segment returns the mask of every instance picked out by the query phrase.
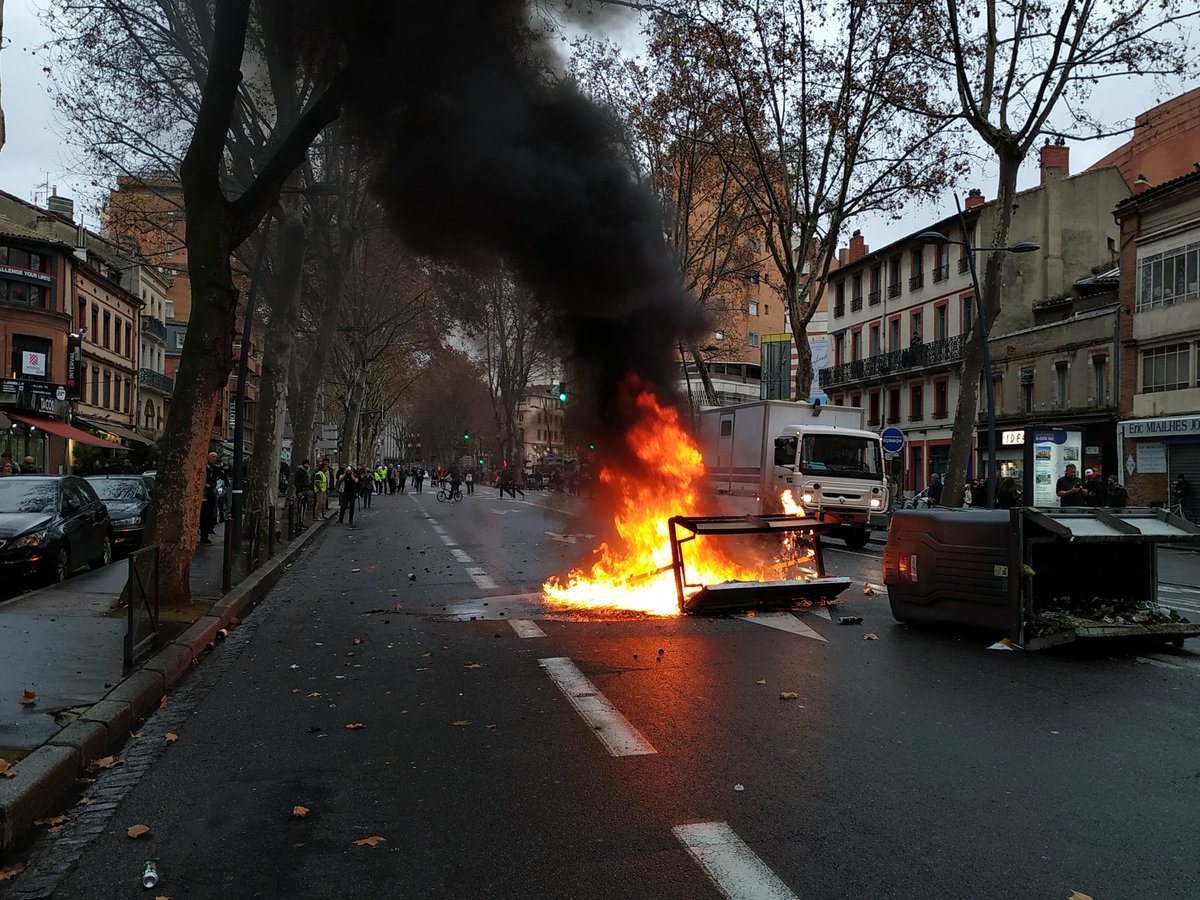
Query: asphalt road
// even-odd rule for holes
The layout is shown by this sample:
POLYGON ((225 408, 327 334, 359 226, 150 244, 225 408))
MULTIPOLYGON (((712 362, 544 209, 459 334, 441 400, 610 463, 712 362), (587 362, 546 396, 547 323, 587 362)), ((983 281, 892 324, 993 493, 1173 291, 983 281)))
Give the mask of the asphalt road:
POLYGON ((377 498, 356 529, 332 527, 257 610, 186 679, 128 745, 125 765, 101 772, 63 826, 1 864, 28 859, 31 867, 0 897, 443 898, 1068 898, 1074 890, 1101 900, 1200 896, 1194 836, 1200 828, 1200 656, 1189 651, 1120 656, 989 651, 978 635, 916 629, 894 623, 882 595, 864 594, 863 582, 879 580, 879 553, 829 550, 829 566, 856 581, 831 620, 813 612, 733 617, 622 620, 550 615, 527 593, 590 549, 597 527, 567 498, 532 495, 521 504, 483 489, 460 505, 439 505, 431 494, 377 498), (156 859, 163 882, 145 893, 138 880, 145 859, 156 859), (837 625, 838 615, 862 615, 862 626, 837 625), (151 829, 136 841, 125 834, 136 823, 151 829))

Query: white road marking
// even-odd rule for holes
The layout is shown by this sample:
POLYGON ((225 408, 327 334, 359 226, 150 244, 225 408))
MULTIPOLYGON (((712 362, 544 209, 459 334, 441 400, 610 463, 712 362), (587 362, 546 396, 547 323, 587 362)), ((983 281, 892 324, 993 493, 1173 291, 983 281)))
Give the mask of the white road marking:
POLYGON ((593 729, 598 738, 613 756, 648 755, 657 752, 645 737, 628 722, 582 673, 568 657, 540 658, 539 663, 547 672, 556 685, 580 715, 593 729))
POLYGON ((498 588, 497 583, 487 574, 482 566, 467 566, 466 569, 468 575, 479 589, 489 590, 498 588))
POLYGON ((832 621, 830 611, 824 607, 816 607, 811 611, 816 615, 828 621, 832 621))
POLYGON ((778 612, 776 613, 759 613, 754 616, 743 615, 736 617, 746 621, 785 631, 827 643, 827 639, 803 623, 790 612, 778 612))
POLYGON ((453 548, 453 547, 457 547, 457 543, 455 542, 453 538, 445 534, 439 535, 439 536, 445 546, 453 548))
MULTIPOLYGON (((439 534, 446 534, 444 528, 435 522, 432 527, 435 532, 439 534)), ((432 521, 432 517, 430 520, 432 521)))
POLYGON ((796 900, 796 895, 790 891, 766 864, 762 862, 725 822, 709 822, 677 826, 672 831, 725 897, 731 900, 796 900))
POLYGON ((546 637, 546 634, 534 621, 526 619, 518 619, 516 620, 509 620, 509 624, 520 638, 535 638, 546 637))
POLYGON ((458 548, 455 548, 450 551, 452 556, 458 561, 465 564, 470 564, 474 562, 471 556, 464 551, 458 548))
POLYGON ((469 554, 457 547, 456 543, 434 519, 431 515, 426 514, 425 518, 433 523, 432 527, 450 551, 456 561, 464 565, 467 574, 478 588, 485 590, 492 590, 499 588, 497 584, 486 572, 482 566, 474 565, 474 560, 469 554))

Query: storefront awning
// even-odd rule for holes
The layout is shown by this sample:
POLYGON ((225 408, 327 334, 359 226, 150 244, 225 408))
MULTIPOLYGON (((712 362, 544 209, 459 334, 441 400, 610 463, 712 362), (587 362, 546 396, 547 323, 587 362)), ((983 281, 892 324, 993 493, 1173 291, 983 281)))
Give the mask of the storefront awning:
POLYGON ((10 412, 6 414, 10 419, 74 441, 100 447, 111 448, 118 447, 121 445, 105 440, 68 424, 51 419, 44 419, 20 415, 10 412))
POLYGON ((153 441, 128 428, 114 423, 91 420, 76 416, 75 420, 97 431, 112 434, 129 441, 146 445, 152 445, 153 441))

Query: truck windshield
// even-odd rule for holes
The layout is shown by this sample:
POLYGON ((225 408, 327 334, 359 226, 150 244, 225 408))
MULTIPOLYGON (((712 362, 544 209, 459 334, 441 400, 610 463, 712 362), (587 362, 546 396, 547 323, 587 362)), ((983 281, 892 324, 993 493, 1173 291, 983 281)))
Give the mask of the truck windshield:
POLYGON ((882 478, 882 468, 879 443, 868 438, 833 434, 809 434, 802 437, 799 461, 800 470, 805 474, 867 478, 878 480, 882 478))

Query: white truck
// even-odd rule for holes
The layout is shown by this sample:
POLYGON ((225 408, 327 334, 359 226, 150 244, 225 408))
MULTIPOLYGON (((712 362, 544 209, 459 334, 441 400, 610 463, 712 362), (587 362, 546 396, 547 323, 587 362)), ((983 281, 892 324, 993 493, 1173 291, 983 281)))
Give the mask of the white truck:
POLYGON ((699 417, 700 446, 722 514, 767 514, 780 512, 782 491, 791 490, 793 498, 819 520, 840 524, 835 534, 853 549, 866 545, 872 528, 886 529, 889 500, 880 435, 865 428, 864 409, 784 401, 760 401, 702 411, 699 417))

